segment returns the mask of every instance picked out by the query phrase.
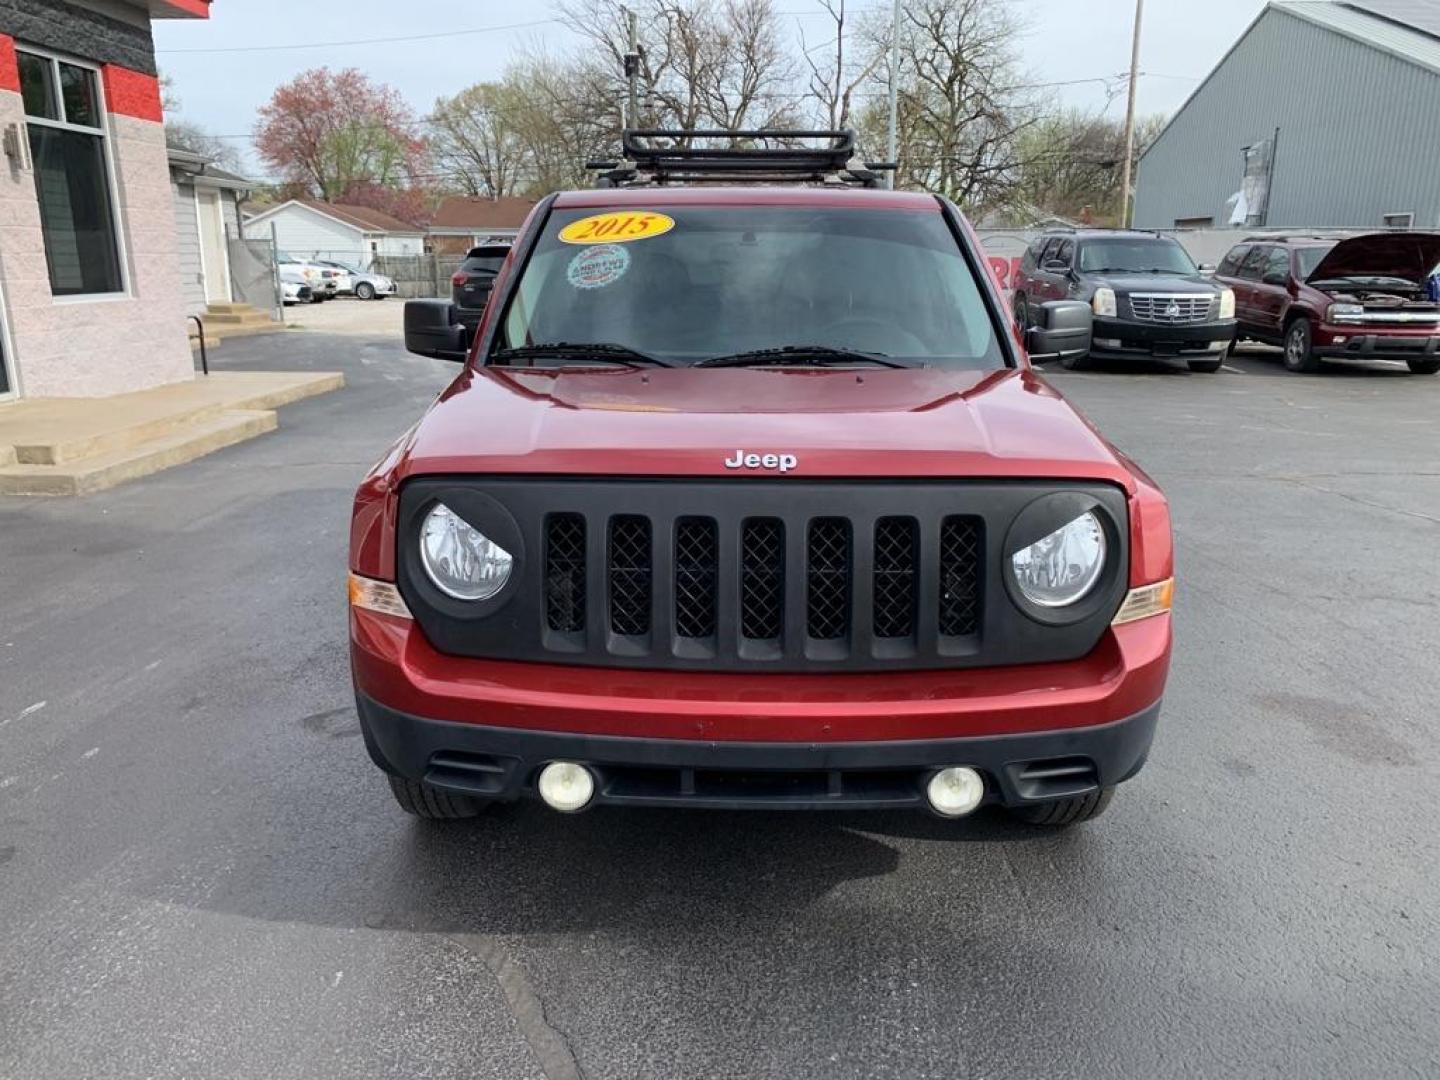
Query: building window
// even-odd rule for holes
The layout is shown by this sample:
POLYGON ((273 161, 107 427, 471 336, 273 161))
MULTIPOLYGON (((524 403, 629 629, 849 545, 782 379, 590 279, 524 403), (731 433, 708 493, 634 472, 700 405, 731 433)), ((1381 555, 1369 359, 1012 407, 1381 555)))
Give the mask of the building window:
POLYGON ((1413 227, 1414 221, 1414 215, 1412 211, 1405 213, 1391 213, 1383 215, 1383 226, 1388 229, 1409 229, 1413 227))
POLYGON ((104 117, 97 73, 93 68, 35 52, 18 51, 22 93, 51 289, 55 296, 75 296, 123 292, 123 288, 115 212, 110 183, 104 117))

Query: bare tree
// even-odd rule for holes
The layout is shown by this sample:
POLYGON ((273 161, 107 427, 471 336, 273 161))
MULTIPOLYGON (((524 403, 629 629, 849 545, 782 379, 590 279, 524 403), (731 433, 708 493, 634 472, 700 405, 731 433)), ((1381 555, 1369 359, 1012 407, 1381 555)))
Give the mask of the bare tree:
POLYGON ((524 97, 516 93, 515 80, 508 78, 503 83, 478 83, 451 97, 438 99, 427 121, 430 151, 437 170, 447 184, 466 194, 497 198, 511 194, 527 172, 524 140, 518 130, 516 113, 525 107, 524 97))
POLYGON ((847 17, 845 0, 820 0, 833 23, 833 57, 827 53, 823 64, 811 56, 821 48, 809 49, 802 31, 802 54, 809 71, 806 94, 817 102, 822 123, 832 130, 850 126, 855 92, 869 80, 881 61, 883 53, 873 34, 862 34, 859 49, 852 49, 847 59, 847 21, 854 32, 854 20, 847 17))

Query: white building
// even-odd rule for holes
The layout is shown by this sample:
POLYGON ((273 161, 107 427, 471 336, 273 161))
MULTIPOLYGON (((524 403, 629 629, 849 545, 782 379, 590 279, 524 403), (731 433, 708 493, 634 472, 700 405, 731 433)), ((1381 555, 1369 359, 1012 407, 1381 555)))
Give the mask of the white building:
POLYGON ((332 204, 306 199, 293 199, 248 218, 244 232, 250 239, 269 239, 273 234, 280 251, 299 258, 332 260, 367 269, 375 256, 418 256, 424 254, 424 234, 421 229, 377 210, 353 205, 332 204))

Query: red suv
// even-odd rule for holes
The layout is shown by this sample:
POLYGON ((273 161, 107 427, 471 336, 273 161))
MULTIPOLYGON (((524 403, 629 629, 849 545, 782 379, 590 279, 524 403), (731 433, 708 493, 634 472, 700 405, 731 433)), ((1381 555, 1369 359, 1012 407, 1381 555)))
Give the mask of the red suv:
POLYGON ((1322 358, 1404 360, 1416 375, 1440 372, 1440 305, 1427 296, 1427 281, 1440 264, 1440 234, 1388 232, 1346 238, 1255 236, 1232 248, 1216 271, 1215 278, 1234 290, 1239 336, 1284 347, 1284 365, 1292 371, 1313 372, 1322 358))
MULTIPOLYGON (((473 336, 443 300, 406 304, 407 347, 462 363, 458 377, 364 480, 355 499, 350 548, 350 635, 354 685, 367 748, 405 810, 425 818, 468 817, 488 802, 534 796, 562 812, 600 805, 778 808, 922 808, 954 818, 997 803, 1036 823, 1063 825, 1095 816, 1145 761, 1160 710, 1171 650, 1172 549, 1167 503, 1156 486, 1035 373, 977 240, 954 206, 935 196, 879 190, 844 134, 818 150, 652 149, 627 133, 627 168, 608 171, 599 189, 551 195, 534 208, 500 274, 483 320, 473 336), (749 186, 682 185, 710 175, 743 178, 749 186)), ((1060 300, 1034 308, 1027 342, 1039 354, 1084 353, 1091 311, 1085 304, 1060 300)))

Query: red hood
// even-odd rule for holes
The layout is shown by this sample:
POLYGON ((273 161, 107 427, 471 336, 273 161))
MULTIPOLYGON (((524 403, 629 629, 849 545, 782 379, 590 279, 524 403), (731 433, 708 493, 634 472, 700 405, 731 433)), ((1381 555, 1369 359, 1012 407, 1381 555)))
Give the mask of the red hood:
POLYGON ((920 476, 1023 476, 1111 480, 1133 491, 1136 477, 1108 443, 1049 385, 1028 369, 985 372, 922 370, 788 370, 600 369, 583 371, 483 368, 460 375, 376 471, 395 470, 394 478, 441 473, 514 473, 699 476, 760 475, 762 470, 728 470, 723 462, 737 453, 790 454, 799 459, 791 477, 920 476))
POLYGON ((1341 240, 1329 250, 1306 280, 1311 282, 1348 277, 1386 276, 1404 278, 1419 284, 1440 265, 1440 234, 1391 232, 1370 234, 1341 240))

